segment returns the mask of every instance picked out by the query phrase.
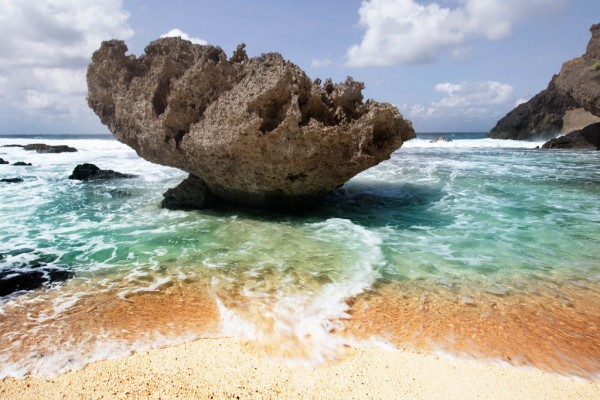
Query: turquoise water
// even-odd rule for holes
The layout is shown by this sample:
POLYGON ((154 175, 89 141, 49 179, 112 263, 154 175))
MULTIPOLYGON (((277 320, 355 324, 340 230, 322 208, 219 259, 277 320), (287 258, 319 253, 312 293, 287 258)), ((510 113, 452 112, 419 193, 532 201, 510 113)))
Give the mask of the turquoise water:
MULTIPOLYGON (((59 325, 66 314, 83 298, 112 292, 117 301, 126 301, 139 292, 159 293, 174 285, 206 288, 219 307, 221 333, 294 346, 300 341, 306 345, 308 357, 319 362, 337 351, 343 340, 330 334, 336 319, 346 317, 348 299, 388 281, 423 281, 450 287, 468 286, 477 290, 503 294, 533 291, 540 280, 596 286, 600 279, 600 152, 535 150, 540 143, 501 141, 470 135, 453 135, 453 142, 430 143, 427 135, 406 143, 391 159, 359 175, 325 199, 320 206, 301 215, 270 214, 255 210, 230 208, 190 212, 162 210, 158 207, 164 191, 181 181, 187 174, 140 160, 131 149, 115 141, 99 139, 30 139, 0 138, 0 145, 33 143, 68 144, 79 149, 78 153, 36 154, 17 148, 0 148, 1 159, 32 162, 31 168, 0 164, 0 178, 23 177, 24 183, 1 185, 0 218, 0 269, 27 269, 36 261, 76 272, 71 280, 29 293, 17 293, 0 299, 0 321, 8 322, 10 313, 52 298, 55 308, 42 319, 31 318, 26 329, 4 326, 0 335, 0 376, 25 374, 48 375, 79 367, 89 361, 127 353, 130 345, 107 347, 111 350, 87 354, 58 334, 45 342, 47 363, 23 356, 20 361, 7 362, 27 339, 43 329, 59 325), (90 161, 102 168, 139 175, 134 179, 82 183, 66 179, 76 164, 90 161)), ((158 338, 140 347, 158 345, 158 338)), ((88 341, 96 340, 91 332, 88 341)))

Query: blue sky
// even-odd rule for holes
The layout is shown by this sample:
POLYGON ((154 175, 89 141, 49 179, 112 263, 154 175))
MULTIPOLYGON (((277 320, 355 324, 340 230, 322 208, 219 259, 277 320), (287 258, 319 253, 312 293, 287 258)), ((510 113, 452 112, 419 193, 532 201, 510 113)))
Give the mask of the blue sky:
POLYGON ((310 77, 342 81, 349 75, 366 83, 365 97, 396 104, 418 132, 487 131, 519 102, 527 99, 546 87, 553 74, 558 73, 563 62, 583 54, 590 37, 589 26, 600 21, 600 6, 597 0, 329 0, 279 1, 221 0, 217 1, 65 0, 0 0, 0 134, 83 133, 108 133, 86 104, 85 70, 93 51, 106 39, 124 38, 132 54, 140 55, 149 42, 170 32, 221 47, 230 54, 240 42, 246 43, 248 55, 253 56, 270 51, 278 51, 305 70, 310 77))

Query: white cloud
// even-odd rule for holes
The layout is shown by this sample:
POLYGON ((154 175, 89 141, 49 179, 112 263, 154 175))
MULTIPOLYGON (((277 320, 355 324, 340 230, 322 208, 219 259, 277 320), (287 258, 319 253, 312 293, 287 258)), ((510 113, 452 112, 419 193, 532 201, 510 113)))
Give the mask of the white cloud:
POLYGON ((439 106, 452 108, 459 107, 465 107, 477 105, 492 105, 505 104, 511 101, 513 97, 513 88, 511 85, 493 81, 484 81, 480 82, 464 82, 459 84, 443 83, 435 85, 435 91, 448 94, 438 104, 439 106))
POLYGON ((446 95, 440 101, 425 105, 418 104, 403 107, 407 110, 408 118, 445 117, 454 117, 461 116, 467 118, 491 116, 501 114, 505 110, 507 105, 512 105, 514 98, 513 94, 514 90, 512 86, 508 84, 492 81, 481 81, 479 82, 465 82, 456 84, 452 83, 440 83, 435 86, 435 91, 446 95))
POLYGON ((168 37, 179 37, 185 40, 187 40, 195 44, 206 45, 208 44, 208 42, 200 38, 194 37, 190 37, 188 34, 177 28, 175 28, 164 34, 160 36, 161 38, 168 37))
POLYGON ((127 22, 129 16, 122 8, 122 0, 40 0, 29 2, 17 0, 0 0, 0 83, 0 90, 3 94, 1 101, 12 107, 35 114, 44 113, 48 115, 76 115, 87 108, 85 99, 87 91, 85 79, 86 68, 91 58, 93 51, 99 48, 101 41, 113 38, 127 39, 134 34, 127 22))
POLYGON ((432 62, 443 52, 448 51, 456 58, 463 58, 469 52, 469 40, 478 37, 497 40, 508 36, 516 23, 543 13, 558 10, 573 0, 458 0, 455 7, 445 7, 435 2, 425 3, 412 0, 363 0, 359 10, 360 24, 366 30, 361 43, 351 46, 347 53, 347 63, 352 66, 381 66, 397 64, 423 63, 432 62))

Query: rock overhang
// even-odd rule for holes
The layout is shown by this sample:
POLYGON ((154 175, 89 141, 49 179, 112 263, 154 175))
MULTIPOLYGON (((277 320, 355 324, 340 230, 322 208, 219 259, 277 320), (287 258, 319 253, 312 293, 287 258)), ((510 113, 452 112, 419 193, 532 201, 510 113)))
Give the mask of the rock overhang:
POLYGON ((88 103, 117 139, 135 149, 138 154, 149 161, 181 169, 202 180, 214 195, 233 202, 266 207, 288 205, 295 207, 301 203, 314 201, 362 171, 385 160, 407 140, 416 136, 411 123, 403 118, 395 106, 370 100, 363 102, 362 90, 365 86, 349 77, 344 82, 335 84, 331 81, 310 80, 300 68, 277 53, 268 53, 250 59, 241 44, 230 59, 219 47, 195 44, 179 38, 163 38, 150 43, 141 57, 127 54, 126 43, 116 40, 105 42, 94 54, 87 73, 88 103))

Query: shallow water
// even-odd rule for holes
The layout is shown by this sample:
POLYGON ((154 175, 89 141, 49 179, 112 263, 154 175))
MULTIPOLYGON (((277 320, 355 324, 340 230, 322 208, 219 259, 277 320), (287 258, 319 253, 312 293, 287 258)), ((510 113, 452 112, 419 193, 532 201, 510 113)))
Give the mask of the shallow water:
POLYGON ((1 159, 31 162, 31 167, 0 165, 0 178, 23 177, 24 183, 0 185, 3 200, 0 209, 0 269, 28 269, 36 262, 75 271, 73 279, 0 298, 0 376, 50 376, 83 366, 91 361, 121 356, 135 350, 211 336, 233 335, 247 338, 266 354, 314 364, 337 356, 345 345, 360 340, 388 341, 400 347, 417 346, 535 366, 564 373, 593 377, 600 369, 600 203, 600 153, 535 150, 536 143, 457 137, 451 142, 430 143, 427 138, 407 142, 391 159, 361 174, 327 197, 318 208, 300 215, 272 215, 259 211, 228 208, 217 211, 180 212, 159 209, 162 193, 186 177, 184 172, 144 162, 130 149, 113 140, 91 139, 0 139, 0 144, 27 143, 69 144, 79 149, 78 153, 36 154, 17 148, 0 148, 1 159), (139 176, 133 179, 81 183, 66 179, 76 164, 84 162, 139 176))

